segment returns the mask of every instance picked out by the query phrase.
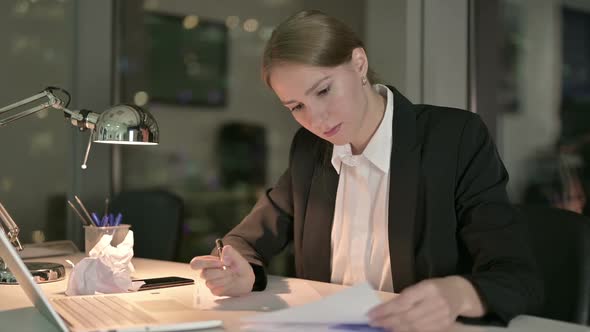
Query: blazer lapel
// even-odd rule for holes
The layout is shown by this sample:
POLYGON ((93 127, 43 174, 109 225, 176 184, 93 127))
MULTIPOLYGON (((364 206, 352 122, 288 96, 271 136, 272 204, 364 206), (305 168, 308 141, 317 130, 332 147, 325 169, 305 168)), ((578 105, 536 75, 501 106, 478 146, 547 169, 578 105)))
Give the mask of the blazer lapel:
POLYGON ((331 235, 336 195, 339 177, 331 164, 321 166, 316 166, 314 172, 309 193, 303 233, 303 254, 304 278, 326 282, 330 282, 331 274, 331 235))
MULTIPOLYGON (((393 87, 389 87, 394 93, 393 140, 390 167, 389 216, 389 247, 394 289, 398 292, 415 282, 414 259, 414 241, 416 206, 416 200, 419 183, 420 151, 421 146, 416 143, 416 118, 410 102, 393 87)), ((322 166, 316 166, 311 182, 303 231, 303 277, 309 279, 330 282, 331 272, 331 235, 338 182, 338 175, 330 163, 322 166)))
POLYGON ((421 155, 421 145, 416 144, 416 118, 410 102, 394 88, 389 87, 394 93, 393 139, 390 165, 389 214, 389 248, 394 290, 398 292, 415 282, 414 250, 415 246, 414 240, 416 209, 416 201, 419 183, 419 174, 421 155))

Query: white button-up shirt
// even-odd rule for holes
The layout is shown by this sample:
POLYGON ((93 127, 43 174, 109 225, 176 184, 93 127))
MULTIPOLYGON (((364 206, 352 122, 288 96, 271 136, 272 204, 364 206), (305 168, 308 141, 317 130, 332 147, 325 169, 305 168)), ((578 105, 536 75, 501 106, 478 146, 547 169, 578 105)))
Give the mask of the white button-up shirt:
POLYGON ((361 282, 368 281, 375 289, 393 292, 388 236, 388 212, 390 176, 389 172, 392 141, 393 101, 393 94, 386 86, 378 84, 373 87, 387 99, 385 112, 381 122, 362 154, 353 155, 350 144, 342 145, 334 145, 331 162, 333 166, 339 174, 339 178, 331 237, 331 282, 346 285, 351 285, 361 282))

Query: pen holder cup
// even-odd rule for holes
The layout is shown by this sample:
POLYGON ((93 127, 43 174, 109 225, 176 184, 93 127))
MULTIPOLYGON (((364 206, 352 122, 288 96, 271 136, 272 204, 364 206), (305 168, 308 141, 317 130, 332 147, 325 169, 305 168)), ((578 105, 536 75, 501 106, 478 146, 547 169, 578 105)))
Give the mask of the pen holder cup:
POLYGON ((130 228, 130 224, 121 224, 117 226, 94 227, 96 226, 84 226, 85 232, 85 254, 88 256, 93 247, 99 242, 103 235, 107 234, 113 236, 112 240, 110 244, 115 247, 122 242, 125 238, 130 228))

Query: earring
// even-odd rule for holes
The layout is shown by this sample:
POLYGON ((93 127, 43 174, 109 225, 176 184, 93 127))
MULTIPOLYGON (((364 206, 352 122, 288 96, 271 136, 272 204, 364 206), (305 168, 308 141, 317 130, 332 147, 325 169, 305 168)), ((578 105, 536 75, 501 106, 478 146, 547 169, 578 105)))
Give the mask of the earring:
POLYGON ((367 80, 366 77, 363 76, 361 80, 362 85, 365 86, 367 84, 367 80))

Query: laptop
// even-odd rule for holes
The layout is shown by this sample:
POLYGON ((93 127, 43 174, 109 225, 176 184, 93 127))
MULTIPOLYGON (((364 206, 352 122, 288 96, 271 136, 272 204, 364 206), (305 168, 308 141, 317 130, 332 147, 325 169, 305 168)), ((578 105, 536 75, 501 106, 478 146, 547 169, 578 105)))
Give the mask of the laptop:
POLYGON ((13 274, 29 299, 47 320, 63 331, 95 331, 102 330, 127 332, 136 331, 182 331, 214 328, 222 326, 222 321, 218 320, 195 321, 170 324, 162 324, 158 319, 134 303, 121 296, 113 294, 109 295, 100 295, 48 298, 42 291, 33 278, 15 249, 7 238, 5 232, 0 229, 0 256, 13 274))

